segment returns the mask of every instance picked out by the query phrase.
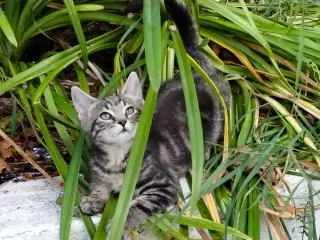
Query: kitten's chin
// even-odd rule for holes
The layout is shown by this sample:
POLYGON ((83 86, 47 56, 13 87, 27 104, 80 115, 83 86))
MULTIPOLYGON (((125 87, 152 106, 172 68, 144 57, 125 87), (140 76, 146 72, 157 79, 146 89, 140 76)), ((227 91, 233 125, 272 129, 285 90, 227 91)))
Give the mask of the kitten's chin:
POLYGON ((133 137, 131 133, 127 131, 124 131, 119 133, 117 138, 118 142, 125 143, 133 140, 134 136, 133 137))
POLYGON ((125 129, 122 130, 122 131, 118 133, 118 135, 127 134, 129 134, 129 131, 125 129))
POLYGON ((132 142, 134 137, 131 132, 125 131, 121 131, 117 136, 111 139, 107 139, 109 140, 108 142, 112 144, 121 146, 122 145, 127 143, 132 142))
POLYGON ((121 134, 119 138, 118 136, 116 140, 114 139, 105 139, 98 142, 101 146, 109 145, 122 147, 124 145, 130 144, 131 146, 133 139, 132 137, 128 138, 130 137, 121 137, 121 134))

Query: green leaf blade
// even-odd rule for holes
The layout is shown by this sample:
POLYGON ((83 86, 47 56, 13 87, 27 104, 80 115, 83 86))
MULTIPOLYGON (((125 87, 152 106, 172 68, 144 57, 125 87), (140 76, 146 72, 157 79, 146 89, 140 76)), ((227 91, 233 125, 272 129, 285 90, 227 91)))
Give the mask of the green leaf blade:
POLYGON ((14 33, 7 18, 5 14, 0 7, 0 27, 7 38, 11 44, 13 44, 16 48, 17 46, 17 41, 14 33))
POLYGON ((63 202, 61 211, 60 230, 60 240, 68 240, 69 238, 71 227, 72 216, 74 208, 76 197, 78 182, 79 173, 80 169, 81 161, 82 149, 84 145, 85 133, 81 131, 76 141, 69 169, 66 183, 63 196, 63 202))
POLYGON ((161 33, 160 10, 160 4, 159 0, 144 0, 144 9, 143 18, 144 26, 144 43, 145 47, 146 63, 150 79, 151 85, 156 92, 159 90, 161 83, 161 50, 160 52, 161 46, 161 33))
POLYGON ((189 135, 191 146, 192 170, 192 193, 190 202, 191 210, 191 214, 196 208, 197 202, 200 197, 200 190, 202 178, 203 170, 204 157, 203 134, 201 119, 196 89, 187 54, 184 47, 182 40, 178 32, 172 32, 173 40, 179 67, 182 85, 186 107, 188 123, 189 135))
POLYGON ((125 224, 126 218, 128 213, 131 200, 132 199, 136 183, 138 179, 139 174, 149 133, 152 121, 153 114, 155 107, 157 97, 157 93, 150 87, 148 92, 142 113, 140 118, 138 127, 128 160, 128 162, 122 185, 118 202, 112 224, 110 232, 110 239, 116 240, 120 240, 122 238, 122 234, 125 224))
MULTIPOLYGON (((204 219, 197 217, 188 217, 184 216, 180 217, 177 219, 177 216, 173 215, 166 215, 166 217, 170 220, 177 220, 177 222, 177 223, 185 225, 190 226, 208 229, 213 230, 220 232, 224 232, 226 226, 223 224, 215 223, 209 220, 204 219)), ((240 238, 250 240, 251 238, 244 234, 231 227, 227 227, 227 232, 232 235, 240 238)))
POLYGON ((87 68, 88 62, 88 54, 87 45, 84 34, 82 29, 80 20, 75 6, 74 5, 72 0, 64 0, 64 2, 68 11, 70 18, 76 34, 80 47, 84 63, 84 68, 87 68))

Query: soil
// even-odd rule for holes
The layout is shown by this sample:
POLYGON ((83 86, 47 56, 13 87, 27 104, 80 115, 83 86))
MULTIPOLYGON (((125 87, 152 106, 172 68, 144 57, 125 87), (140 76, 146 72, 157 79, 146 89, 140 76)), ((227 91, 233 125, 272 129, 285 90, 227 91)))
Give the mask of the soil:
MULTIPOLYGON (((59 175, 47 149, 38 142, 25 114, 24 110, 17 103, 17 120, 15 129, 12 127, 13 99, 14 99, 10 93, 6 93, 0 97, 0 129, 13 139, 14 142, 21 148, 48 173, 52 176, 59 175), (15 133, 11 136, 13 128, 15 133)), ((53 51, 59 52, 71 46, 77 45, 77 40, 73 31, 70 27, 59 28, 59 29, 47 32, 46 35, 42 34, 37 35, 31 39, 20 60, 27 63, 34 62, 39 62, 46 52, 53 51)), ((12 179, 17 181, 21 181, 43 177, 40 173, 20 156, 14 149, 14 148, 0 137, 0 184, 12 179)), ((105 73, 113 73, 113 61, 116 50, 109 50, 107 51, 100 51, 90 55, 90 61, 98 65, 105 73)), ((115 28, 107 23, 86 22, 83 26, 84 33, 87 40, 91 39, 115 28)), ((66 87, 66 92, 70 91, 71 86, 78 84, 77 75, 72 65, 59 74, 59 78, 62 84, 66 87)), ((67 162, 71 159, 64 146, 52 122, 48 120, 47 125, 52 136, 62 155, 67 162)), ((87 74, 86 77, 93 93, 97 93, 101 84, 98 79, 94 79, 87 74)), ((36 132, 42 137, 39 128, 36 132)))
MULTIPOLYGON (((17 121, 15 133, 12 137, 13 141, 30 157, 48 173, 52 176, 57 176, 58 173, 52 160, 46 148, 39 144, 31 127, 30 126, 25 114, 24 115, 23 110, 18 107, 17 110, 17 121)), ((39 178, 43 176, 17 152, 15 150, 7 141, 0 137, 0 184, 9 180, 14 179, 20 181, 39 178)), ((11 101, 11 99, 0 98, 1 128, 9 137, 12 131, 12 105, 10 108, 10 104, 6 105, 5 107, 1 106, 2 103, 11 101)), ((51 132, 58 146, 60 146, 61 152, 67 160, 69 157, 61 141, 58 137, 53 127, 48 124, 51 132)), ((39 130, 37 134, 40 134, 39 130)))

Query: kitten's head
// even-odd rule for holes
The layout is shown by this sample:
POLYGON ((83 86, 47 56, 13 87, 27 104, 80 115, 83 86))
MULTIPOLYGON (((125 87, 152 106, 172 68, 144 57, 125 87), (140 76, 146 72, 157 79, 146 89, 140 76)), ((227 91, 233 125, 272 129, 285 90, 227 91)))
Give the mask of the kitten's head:
POLYGON ((97 99, 90 96, 77 87, 72 87, 71 92, 72 100, 81 122, 82 129, 90 134, 95 144, 104 144, 121 145, 134 139, 140 115, 144 102, 140 82, 136 73, 132 72, 129 76, 123 89, 117 94, 101 99, 97 99))

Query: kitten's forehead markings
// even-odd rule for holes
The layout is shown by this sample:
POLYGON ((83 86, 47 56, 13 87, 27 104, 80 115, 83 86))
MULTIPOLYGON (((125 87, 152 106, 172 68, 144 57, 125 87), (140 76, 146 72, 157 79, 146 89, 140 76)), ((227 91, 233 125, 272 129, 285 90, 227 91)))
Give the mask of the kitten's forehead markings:
POLYGON ((122 103, 118 102, 120 103, 113 105, 109 107, 109 110, 113 109, 112 110, 115 114, 118 113, 122 113, 125 106, 125 104, 123 101, 122 103))
POLYGON ((124 105, 125 107, 127 104, 127 103, 121 99, 120 98, 120 103, 124 105))
POLYGON ((116 105, 120 103, 121 99, 117 93, 115 96, 114 94, 112 101, 113 99, 113 104, 116 105))
POLYGON ((112 108, 112 107, 111 103, 107 102, 105 106, 106 109, 108 110, 112 108))

